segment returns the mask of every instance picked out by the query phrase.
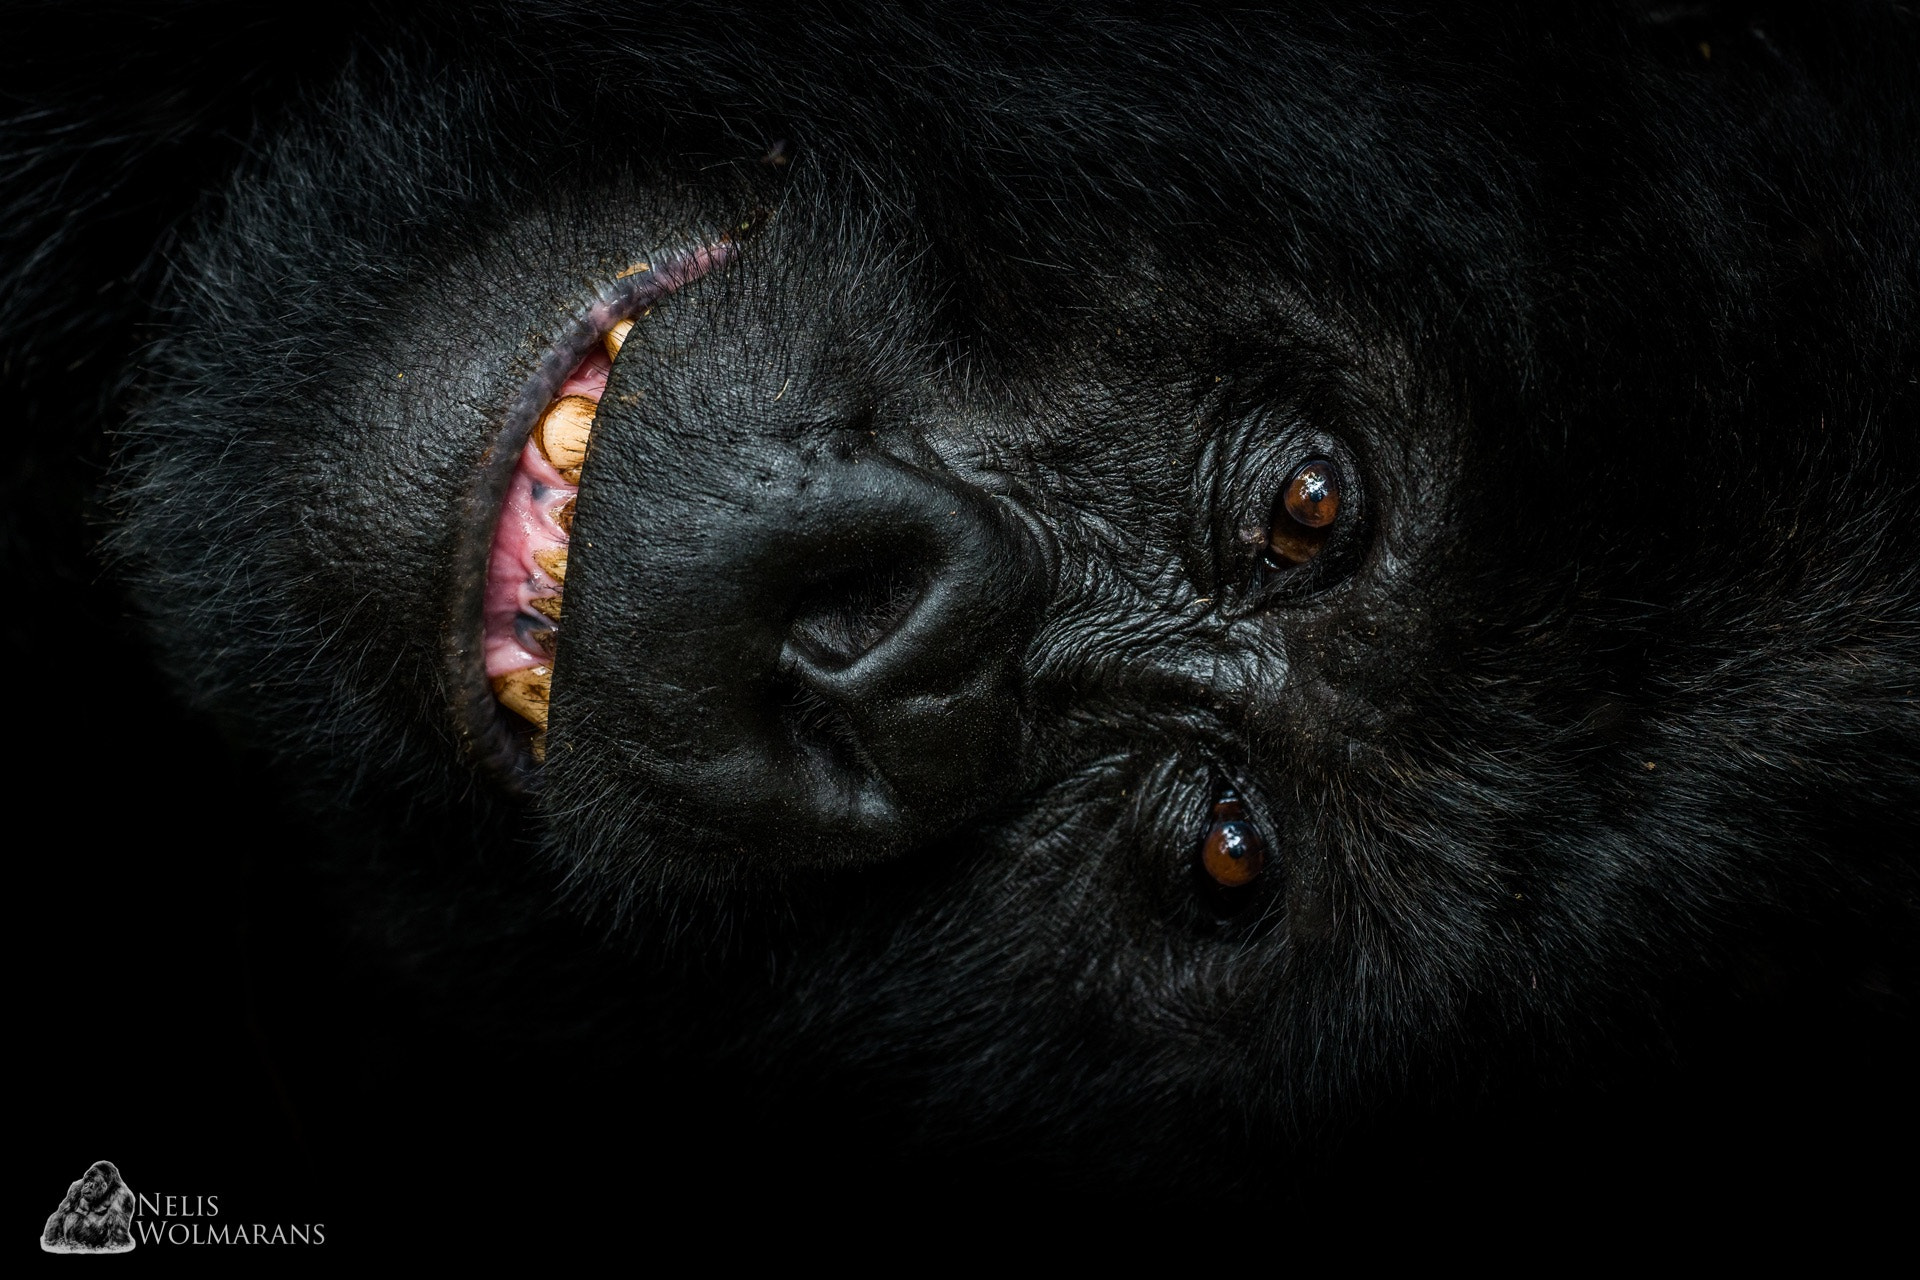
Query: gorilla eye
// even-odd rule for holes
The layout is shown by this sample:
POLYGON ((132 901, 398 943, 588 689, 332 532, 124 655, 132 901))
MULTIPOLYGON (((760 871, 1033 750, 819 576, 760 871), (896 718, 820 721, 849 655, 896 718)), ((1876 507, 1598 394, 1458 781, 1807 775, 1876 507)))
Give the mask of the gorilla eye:
POLYGON ((1324 548, 1339 514, 1342 498, 1342 481, 1338 467, 1330 460, 1316 459, 1300 465, 1287 480, 1270 516, 1265 561, 1272 568, 1281 569, 1303 565, 1315 557, 1324 548))
POLYGON ((1237 888, 1250 883, 1260 874, 1266 859, 1266 845, 1259 832, 1247 818, 1244 805, 1235 792, 1230 788, 1222 790, 1212 809, 1210 825, 1201 848, 1200 866, 1214 882, 1224 888, 1237 888))

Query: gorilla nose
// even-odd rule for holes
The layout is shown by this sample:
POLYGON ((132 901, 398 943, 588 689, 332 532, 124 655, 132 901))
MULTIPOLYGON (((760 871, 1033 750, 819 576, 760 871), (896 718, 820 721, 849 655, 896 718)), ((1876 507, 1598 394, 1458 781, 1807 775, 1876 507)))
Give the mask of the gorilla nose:
POLYGON ((737 849, 783 851, 811 861, 851 863, 888 855, 948 830, 990 805, 1017 777, 1024 749, 1018 660, 1031 624, 1039 577, 1032 538, 999 500, 949 475, 881 454, 807 446, 723 465, 681 464, 670 478, 610 451, 582 491, 564 646, 557 669, 557 741, 576 733, 593 754, 614 751, 680 828, 737 849))

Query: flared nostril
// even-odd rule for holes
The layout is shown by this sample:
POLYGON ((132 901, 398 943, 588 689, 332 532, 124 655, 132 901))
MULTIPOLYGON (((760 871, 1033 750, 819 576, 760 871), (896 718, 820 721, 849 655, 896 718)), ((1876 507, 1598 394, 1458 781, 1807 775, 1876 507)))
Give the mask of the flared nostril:
POLYGON ((875 552, 804 591, 795 604, 787 642, 817 668, 828 670, 850 666, 887 638, 906 620, 925 593, 933 571, 926 564, 913 562, 896 552, 875 552))
POLYGON ((844 791, 883 793, 913 826, 944 825, 991 795, 1015 771, 1021 752, 1017 657, 1027 621, 1031 581, 1019 530, 1003 524, 988 497, 914 479, 901 488, 888 541, 871 544, 800 596, 780 659, 781 672, 793 687, 789 725, 795 743, 844 791))

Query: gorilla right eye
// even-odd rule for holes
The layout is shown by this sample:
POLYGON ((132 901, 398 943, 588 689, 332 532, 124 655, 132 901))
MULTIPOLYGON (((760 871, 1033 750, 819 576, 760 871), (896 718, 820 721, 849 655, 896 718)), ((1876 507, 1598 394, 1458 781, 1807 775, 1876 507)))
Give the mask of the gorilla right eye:
POLYGON ((1314 459, 1297 467, 1283 487, 1269 520, 1265 562, 1272 569, 1288 569, 1306 564, 1323 551, 1339 516, 1342 499, 1342 484, 1338 466, 1328 459, 1314 459))
POLYGON ((1200 866, 1213 883, 1224 889, 1241 888, 1253 882, 1260 874, 1266 862, 1266 844, 1258 830, 1249 819, 1242 801, 1234 790, 1227 788, 1222 790, 1212 808, 1210 825, 1200 851, 1200 866))

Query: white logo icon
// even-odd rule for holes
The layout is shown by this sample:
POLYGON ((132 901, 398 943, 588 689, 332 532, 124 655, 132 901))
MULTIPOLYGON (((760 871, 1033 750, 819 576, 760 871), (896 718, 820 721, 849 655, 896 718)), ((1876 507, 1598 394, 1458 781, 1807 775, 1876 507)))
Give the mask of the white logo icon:
POLYGON ((130 1251, 136 1246, 129 1227, 136 1208, 136 1197, 111 1161, 98 1161, 70 1186, 64 1199, 47 1221, 40 1241, 43 1251, 58 1253, 117 1253, 130 1251))

